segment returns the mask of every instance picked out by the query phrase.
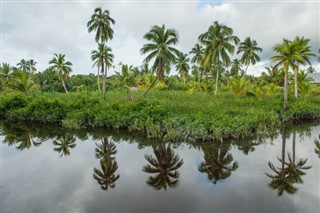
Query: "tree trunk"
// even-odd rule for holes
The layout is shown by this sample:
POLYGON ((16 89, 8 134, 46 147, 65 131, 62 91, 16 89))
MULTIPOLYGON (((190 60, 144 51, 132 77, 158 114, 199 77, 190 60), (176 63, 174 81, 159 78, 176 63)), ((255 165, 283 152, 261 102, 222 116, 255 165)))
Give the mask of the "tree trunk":
POLYGON ((294 131, 293 134, 293 142, 292 149, 293 155, 293 159, 292 160, 294 164, 295 162, 295 149, 296 135, 296 131, 294 131))
POLYGON ((288 69, 286 69, 285 72, 284 87, 284 102, 283 107, 285 111, 287 109, 288 101, 288 69))
POLYGON ((66 93, 68 93, 67 89, 65 85, 65 83, 63 79, 63 76, 61 76, 61 79, 63 87, 66 93))
POLYGON ((156 77, 152 82, 147 89, 143 94, 143 96, 145 96, 149 90, 150 90, 157 80, 158 78, 158 76, 156 76, 156 77))
POLYGON ((100 75, 99 70, 100 72, 100 66, 98 66, 98 72, 97 81, 98 87, 98 91, 101 92, 100 83, 100 75))
POLYGON ((103 100, 107 99, 106 98, 106 85, 107 81, 106 83, 107 79, 107 63, 105 66, 104 78, 103 85, 103 100))
POLYGON ((219 70, 220 66, 219 55, 218 58, 218 64, 216 76, 216 82, 214 95, 217 95, 218 87, 219 74, 219 70))
POLYGON ((249 62, 248 65, 247 64, 245 72, 246 74, 249 66, 249 62))
POLYGON ((286 127, 284 123, 284 126, 282 128, 282 172, 284 171, 285 159, 285 155, 286 139, 286 127))
POLYGON ((294 91, 294 95, 297 99, 298 95, 298 69, 295 69, 294 74, 295 80, 294 91))

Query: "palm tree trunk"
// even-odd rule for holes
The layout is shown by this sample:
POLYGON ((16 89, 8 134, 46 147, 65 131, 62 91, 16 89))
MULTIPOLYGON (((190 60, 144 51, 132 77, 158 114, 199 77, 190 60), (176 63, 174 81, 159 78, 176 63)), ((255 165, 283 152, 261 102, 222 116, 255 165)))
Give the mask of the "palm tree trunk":
POLYGON ((285 155, 286 139, 286 126, 284 123, 282 131, 282 171, 284 171, 285 159, 285 155))
POLYGON ((249 66, 249 62, 248 65, 247 64, 245 72, 246 74, 249 66))
POLYGON ((219 74, 219 70, 220 66, 219 55, 218 58, 218 63, 216 77, 216 82, 214 95, 217 95, 218 87, 219 74))
POLYGON ((292 147, 293 157, 292 161, 293 159, 293 163, 295 163, 295 149, 296 135, 296 131, 294 131, 293 134, 293 143, 292 147))
POLYGON ((143 94, 143 96, 145 96, 149 90, 150 90, 157 80, 158 78, 158 76, 156 76, 156 77, 152 82, 147 89, 143 94))
POLYGON ((97 81, 98 87, 98 91, 101 92, 100 83, 100 75, 99 70, 100 72, 100 66, 98 66, 98 72, 97 81))
POLYGON ((295 78, 294 93, 294 95, 297 99, 298 95, 298 69, 295 69, 294 75, 296 76, 294 76, 295 78))
POLYGON ((103 85, 103 100, 107 99, 106 98, 106 88, 107 74, 107 63, 105 66, 104 78, 103 85))
POLYGON ((288 68, 286 68, 285 71, 284 87, 284 106, 283 104, 284 110, 286 110, 288 103, 288 68))
POLYGON ((68 93, 67 89, 65 85, 65 83, 63 79, 63 76, 61 76, 61 79, 63 87, 66 93, 68 93))

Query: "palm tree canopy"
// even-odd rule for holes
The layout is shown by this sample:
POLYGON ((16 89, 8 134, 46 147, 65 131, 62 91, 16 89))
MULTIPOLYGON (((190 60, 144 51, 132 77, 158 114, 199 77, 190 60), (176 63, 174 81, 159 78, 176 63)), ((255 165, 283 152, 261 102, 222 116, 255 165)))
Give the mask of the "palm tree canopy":
POLYGON ((96 42, 104 43, 106 41, 113 38, 113 34, 114 32, 112 28, 111 29, 111 24, 115 24, 115 20, 111 18, 108 10, 101 11, 103 10, 99 7, 94 10, 94 14, 92 15, 90 20, 87 24, 88 30, 89 33, 93 31, 96 31, 96 35, 95 38, 96 42))
POLYGON ((311 47, 309 46, 308 45, 310 41, 310 39, 305 39, 307 38, 301 37, 301 38, 297 36, 292 42, 294 44, 298 46, 297 48, 298 53, 302 58, 302 64, 304 64, 309 63, 307 64, 311 65, 310 58, 311 57, 315 57, 316 55, 311 51, 311 47))
POLYGON ((205 45, 205 49, 203 57, 201 62, 204 67, 209 68, 215 63, 221 59, 225 65, 230 65, 231 61, 229 54, 234 54, 235 46, 231 43, 238 44, 239 38, 233 35, 233 30, 230 28, 215 21, 209 28, 208 31, 204 33, 199 36, 199 41, 205 45))
POLYGON ((53 59, 48 63, 52 65, 48 68, 56 72, 56 75, 60 78, 66 79, 71 72, 72 70, 71 65, 72 67, 72 63, 68 61, 65 60, 65 55, 63 54, 56 54, 55 52, 53 59))
POLYGON ((187 55, 188 54, 179 53, 175 63, 175 67, 177 72, 181 75, 187 75, 190 68, 188 62, 189 64, 190 60, 187 55))
POLYGON ((176 56, 181 52, 171 46, 178 44, 179 39, 178 32, 174 29, 170 28, 166 30, 165 25, 159 26, 154 25, 150 31, 145 34, 143 38, 150 42, 144 45, 140 50, 142 54, 148 54, 144 61, 148 63, 155 58, 154 67, 158 66, 158 75, 161 76, 164 74, 164 70, 165 66, 175 61, 176 56))
MULTIPOLYGON (((112 49, 104 44, 105 43, 100 43, 102 44, 98 44, 98 50, 92 50, 91 53, 91 59, 94 63, 93 66, 100 66, 103 64, 107 64, 108 67, 112 66, 113 61, 114 57, 113 52, 112 54, 112 49)), ((102 72, 104 71, 103 69, 102 72)))
POLYGON ((245 64, 245 65, 249 65, 250 63, 254 65, 256 62, 260 61, 260 57, 258 56, 256 52, 262 52, 262 48, 261 48, 257 46, 257 42, 255 40, 251 40, 251 39, 252 38, 248 37, 242 42, 241 42, 237 52, 237 54, 243 52, 242 59, 241 57, 241 62, 245 64))
POLYGON ((189 53, 191 54, 195 54, 194 55, 191 59, 191 63, 200 63, 204 52, 204 49, 198 42, 191 50, 189 53))

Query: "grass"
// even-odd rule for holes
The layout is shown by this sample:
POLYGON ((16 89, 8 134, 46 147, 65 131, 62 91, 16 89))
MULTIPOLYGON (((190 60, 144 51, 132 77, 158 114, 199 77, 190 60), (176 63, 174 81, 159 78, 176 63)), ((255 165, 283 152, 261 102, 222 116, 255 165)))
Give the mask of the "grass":
POLYGON ((208 93, 188 93, 181 91, 152 91, 143 99, 140 94, 134 94, 140 97, 134 101, 129 100, 130 93, 112 91, 107 94, 107 100, 103 101, 99 93, 34 93, 27 96, 18 93, 0 94, 0 116, 7 120, 18 121, 31 121, 43 123, 57 123, 67 128, 87 128, 106 127, 112 129, 119 129, 131 132, 144 134, 147 138, 159 138, 168 141, 192 141, 223 140, 229 138, 245 138, 254 134, 271 134, 284 122, 295 122, 303 120, 315 120, 320 119, 320 96, 295 99, 291 97, 287 111, 282 111, 282 96, 272 96, 259 99, 254 97, 236 98, 231 94, 226 92, 215 96, 208 93))

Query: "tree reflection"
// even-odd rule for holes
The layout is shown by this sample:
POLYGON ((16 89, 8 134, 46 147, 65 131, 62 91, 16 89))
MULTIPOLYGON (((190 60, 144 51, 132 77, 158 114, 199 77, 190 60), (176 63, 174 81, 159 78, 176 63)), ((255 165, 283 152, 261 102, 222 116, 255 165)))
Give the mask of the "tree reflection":
POLYGON ((231 174, 233 170, 234 172, 238 167, 238 162, 234 160, 232 154, 228 153, 229 149, 229 144, 228 146, 223 144, 219 145, 214 144, 210 144, 210 145, 205 146, 202 148, 204 155, 204 160, 200 165, 198 169, 201 173, 207 173, 208 177, 208 178, 211 182, 215 184, 220 180, 228 178, 231 174))
POLYGON ((164 144, 162 144, 157 147, 153 148, 155 156, 154 158, 152 155, 145 155, 145 159, 150 163, 143 167, 144 172, 157 175, 152 176, 151 175, 147 181, 147 184, 158 190, 164 189, 165 191, 169 187, 174 188, 178 185, 179 181, 179 177, 180 175, 178 170, 183 164, 183 159, 180 159, 179 155, 174 152, 169 143, 167 146, 164 144))
POLYGON ((100 144, 96 144, 95 154, 96 158, 100 159, 100 165, 101 169, 94 168, 94 172, 93 177, 101 186, 101 189, 106 190, 110 187, 110 188, 114 188, 115 186, 115 182, 120 178, 120 174, 115 174, 118 168, 118 165, 116 161, 114 156, 117 152, 115 144, 109 141, 107 137, 106 137, 102 139, 102 143, 100 144))
POLYGON ((54 149, 54 151, 59 152, 61 157, 64 156, 70 155, 70 149, 75 148, 76 146, 76 139, 74 135, 69 133, 65 133, 65 134, 58 136, 56 138, 53 142, 54 146, 56 146, 54 149))
POLYGON ((277 190, 279 197, 284 193, 282 192, 287 192, 288 194, 292 194, 296 193, 298 189, 293 184, 299 183, 303 183, 301 176, 307 174, 302 170, 306 170, 311 168, 311 166, 305 166, 307 159, 299 159, 297 163, 295 157, 295 152, 296 132, 293 133, 292 150, 292 157, 288 152, 288 163, 285 158, 286 138, 286 127, 284 126, 282 130, 282 154, 281 158, 277 157, 277 158, 281 164, 281 167, 276 167, 269 161, 268 165, 275 174, 265 174, 272 179, 268 186, 272 189, 277 190))
POLYGON ((320 133, 318 136, 318 140, 317 138, 314 143, 315 143, 315 147, 316 146, 314 150, 315 152, 318 156, 320 159, 320 133))

